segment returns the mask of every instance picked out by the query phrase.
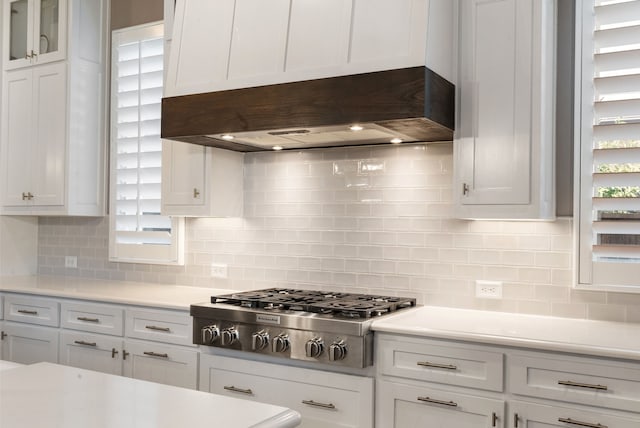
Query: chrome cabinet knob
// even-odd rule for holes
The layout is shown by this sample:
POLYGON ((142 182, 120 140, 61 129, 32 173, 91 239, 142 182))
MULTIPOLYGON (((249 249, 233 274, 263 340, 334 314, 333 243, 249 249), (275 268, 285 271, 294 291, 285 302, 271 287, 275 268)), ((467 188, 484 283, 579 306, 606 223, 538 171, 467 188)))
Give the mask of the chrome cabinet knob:
POLYGON ((269 335, 266 331, 262 330, 252 334, 252 350, 257 351, 261 350, 268 346, 269 340, 269 335))
POLYGON ((239 339, 239 335, 237 329, 234 327, 228 327, 230 328, 223 329, 221 335, 221 342, 223 346, 228 346, 233 344, 239 339))
POLYGON ((282 333, 273 338, 272 345, 272 352, 282 353, 286 352, 289 348, 290 345, 289 336, 283 333, 282 333))
POLYGON ((337 361, 342 360, 346 358, 347 350, 344 340, 337 340, 330 345, 329 350, 329 357, 330 361, 337 361))
POLYGON ((312 358, 317 358, 323 353, 324 349, 324 341, 320 337, 315 337, 306 342, 305 347, 305 352, 307 357, 312 358))
POLYGON ((201 330, 202 340, 202 344, 209 345, 207 344, 212 344, 219 338, 220 334, 219 328, 215 325, 210 325, 202 328, 201 330))

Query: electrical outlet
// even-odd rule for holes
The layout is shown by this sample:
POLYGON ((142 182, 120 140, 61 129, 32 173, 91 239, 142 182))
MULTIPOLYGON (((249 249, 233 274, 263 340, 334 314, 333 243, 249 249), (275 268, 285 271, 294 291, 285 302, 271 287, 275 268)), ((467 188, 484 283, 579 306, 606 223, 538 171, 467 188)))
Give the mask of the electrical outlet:
POLYGON ((77 268, 77 256, 65 256, 65 267, 68 268, 77 268))
POLYGON ((227 277, 227 264, 223 264, 213 263, 211 265, 211 277, 218 278, 226 279, 227 277))
POLYGON ((493 299, 502 299, 502 282, 498 281, 492 281, 476 280, 476 297, 480 298, 493 299))

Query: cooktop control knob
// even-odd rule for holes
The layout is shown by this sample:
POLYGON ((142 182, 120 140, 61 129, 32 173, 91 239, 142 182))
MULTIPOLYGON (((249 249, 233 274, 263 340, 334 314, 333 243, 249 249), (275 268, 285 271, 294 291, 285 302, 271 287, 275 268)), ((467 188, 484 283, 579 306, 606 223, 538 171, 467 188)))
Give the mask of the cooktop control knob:
POLYGON ((289 348, 290 344, 289 336, 285 333, 281 333, 274 337, 272 343, 272 352, 282 353, 286 352, 289 348))
POLYGON ((202 344, 208 345, 212 344, 219 338, 220 334, 219 328, 215 325, 204 326, 201 330, 202 344))
POLYGON ((259 351, 263 349, 268 346, 269 340, 269 335, 266 331, 262 330, 252 334, 252 351, 259 351))
POLYGON ((305 347, 306 356, 310 358, 317 358, 323 353, 324 349, 324 341, 319 337, 315 337, 306 342, 305 347))
POLYGON ((346 356, 347 352, 346 343, 342 340, 335 340, 329 347, 329 357, 330 361, 336 361, 343 360, 346 356))
POLYGON ((230 327, 222 330, 221 337, 221 339, 222 345, 227 346, 231 345, 236 342, 239 338, 238 330, 234 327, 230 327))

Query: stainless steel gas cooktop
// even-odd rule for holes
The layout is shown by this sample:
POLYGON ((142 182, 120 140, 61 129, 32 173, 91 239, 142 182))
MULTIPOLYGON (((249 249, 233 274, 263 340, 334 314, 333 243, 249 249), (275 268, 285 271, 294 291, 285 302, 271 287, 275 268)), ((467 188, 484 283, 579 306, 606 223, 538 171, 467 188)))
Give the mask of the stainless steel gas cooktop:
POLYGON ((373 338, 370 326, 375 318, 416 306, 415 298, 345 293, 340 293, 280 288, 273 288, 212 297, 211 302, 191 305, 191 314, 194 318, 193 343, 300 360, 314 361, 349 367, 365 367, 372 364, 373 338))

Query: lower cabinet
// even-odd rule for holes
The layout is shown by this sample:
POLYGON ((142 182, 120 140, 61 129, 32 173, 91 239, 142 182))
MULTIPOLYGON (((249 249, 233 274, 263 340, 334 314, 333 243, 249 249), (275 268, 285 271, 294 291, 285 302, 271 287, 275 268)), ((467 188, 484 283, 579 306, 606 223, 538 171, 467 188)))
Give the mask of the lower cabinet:
POLYGON ((504 401, 448 391, 438 390, 426 387, 401 384, 387 381, 377 381, 377 399, 376 418, 378 427, 445 427, 468 428, 491 427, 507 427, 504 423, 504 413, 505 405, 504 401))
POLYGON ((198 373, 198 350, 152 342, 126 340, 123 352, 123 374, 128 377, 192 389, 197 389, 198 373))
POLYGON ((57 329, 47 327, 26 325, 5 321, 2 330, 2 359, 23 364, 30 364, 40 362, 47 362, 58 363, 58 348, 59 338, 57 329))
POLYGON ((121 355, 123 344, 122 338, 108 336, 81 332, 73 332, 63 331, 60 335, 60 364, 96 371, 118 375, 122 374, 122 360, 121 355))
POLYGON ((509 425, 515 428, 538 428, 543 427, 548 428, 557 427, 566 428, 570 427, 605 428, 638 428, 640 425, 640 417, 636 419, 607 414, 594 409, 586 410, 573 407, 562 407, 554 405, 545 405, 515 401, 510 404, 513 425, 509 425))
POLYGON ((336 373, 218 356, 203 353, 200 357, 200 389, 204 391, 287 407, 297 411, 302 415, 302 427, 309 428, 339 427, 346 428, 373 428, 373 378, 336 373))

